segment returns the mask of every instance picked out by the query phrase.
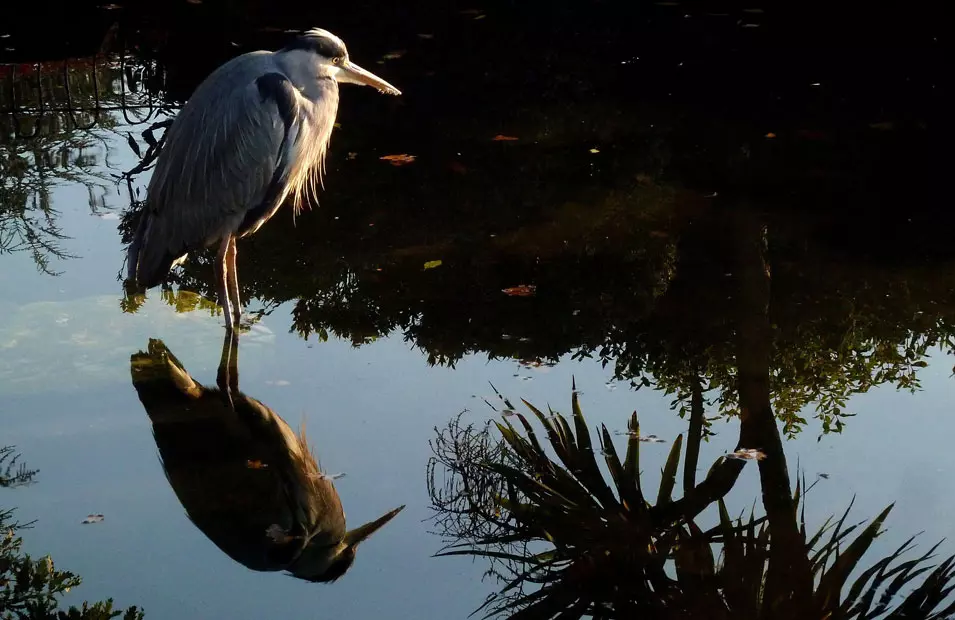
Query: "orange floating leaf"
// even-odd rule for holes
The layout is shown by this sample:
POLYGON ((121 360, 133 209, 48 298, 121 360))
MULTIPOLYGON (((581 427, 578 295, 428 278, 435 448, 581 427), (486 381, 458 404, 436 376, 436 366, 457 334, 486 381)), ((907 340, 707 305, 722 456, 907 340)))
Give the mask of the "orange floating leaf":
POLYGON ((380 160, 388 161, 390 163, 395 166, 401 166, 415 162, 416 156, 407 154, 394 154, 380 157, 380 160))
POLYGON ((492 138, 493 141, 516 141, 520 138, 499 134, 492 138))
POLYGON ((536 285, 529 285, 523 284, 503 289, 502 292, 510 296, 533 296, 536 292, 536 285))
POLYGON ((775 133, 771 132, 770 132, 765 135, 765 138, 771 139, 777 137, 775 133))
POLYGON ((246 466, 251 469, 260 469, 267 468, 269 465, 265 464, 258 460, 247 460, 246 466))

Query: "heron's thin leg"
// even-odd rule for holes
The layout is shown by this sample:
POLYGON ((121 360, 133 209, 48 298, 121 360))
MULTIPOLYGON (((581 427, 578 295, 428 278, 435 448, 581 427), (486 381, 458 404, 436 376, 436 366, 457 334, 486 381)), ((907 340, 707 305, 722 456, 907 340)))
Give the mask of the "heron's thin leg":
POLYGON ((228 282, 230 302, 232 304, 233 316, 235 324, 239 325, 241 314, 241 305, 238 282, 236 262, 237 252, 235 235, 231 235, 227 255, 228 282))
POLYGON ((229 302, 228 271, 228 251, 230 244, 231 235, 223 240, 217 252, 215 267, 215 274, 217 282, 219 299, 219 304, 223 310, 227 330, 231 331, 233 328, 233 319, 231 307, 229 302))
POLYGON ((235 331, 230 330, 225 333, 217 376, 217 384, 223 394, 227 398, 230 408, 234 409, 232 394, 238 391, 238 337, 235 331))

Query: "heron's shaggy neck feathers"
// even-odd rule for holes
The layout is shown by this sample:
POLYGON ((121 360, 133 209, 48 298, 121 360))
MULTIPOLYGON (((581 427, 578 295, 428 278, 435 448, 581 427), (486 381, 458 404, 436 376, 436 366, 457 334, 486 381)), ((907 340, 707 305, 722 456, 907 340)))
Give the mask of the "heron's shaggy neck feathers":
POLYGON ((325 172, 325 160, 338 109, 339 97, 339 87, 332 74, 332 67, 320 62, 315 62, 315 54, 302 50, 276 52, 276 63, 295 86, 301 96, 299 102, 303 116, 297 129, 299 133, 295 142, 295 153, 291 153, 294 165, 290 172, 287 188, 296 216, 305 204, 316 199, 319 191, 323 186, 323 179, 325 172))

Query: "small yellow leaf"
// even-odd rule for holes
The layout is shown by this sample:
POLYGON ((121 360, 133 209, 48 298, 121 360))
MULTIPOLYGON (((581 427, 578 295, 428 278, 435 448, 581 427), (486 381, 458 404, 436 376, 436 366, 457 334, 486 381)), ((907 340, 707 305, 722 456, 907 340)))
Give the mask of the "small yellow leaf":
POLYGON ((424 267, 423 267, 425 270, 435 268, 441 265, 442 265, 442 260, 438 259, 440 260, 435 260, 429 261, 424 263, 424 267))
POLYGON ((588 151, 592 154, 596 154, 600 152, 597 148, 592 148, 588 151))

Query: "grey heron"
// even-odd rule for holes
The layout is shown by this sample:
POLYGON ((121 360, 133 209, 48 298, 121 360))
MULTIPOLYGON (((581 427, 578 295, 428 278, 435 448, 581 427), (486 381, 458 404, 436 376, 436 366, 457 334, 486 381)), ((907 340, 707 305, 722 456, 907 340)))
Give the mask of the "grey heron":
POLYGON ((332 582, 342 576, 354 563, 358 546, 400 513, 403 505, 368 523, 347 530, 344 510, 332 477, 322 472, 302 429, 296 433, 275 411, 238 390, 237 332, 226 331, 216 387, 206 387, 195 381, 160 340, 150 339, 147 350, 131 355, 131 379, 149 418, 164 472, 173 490, 193 524, 230 558, 255 571, 285 571, 300 579, 313 582, 332 582))
POLYGON ((238 56, 217 68, 200 84, 171 124, 147 190, 146 204, 127 254, 127 284, 145 290, 161 283, 171 268, 185 260, 190 252, 217 245, 215 268, 219 300, 229 332, 239 321, 241 309, 236 268, 236 239, 253 234, 273 216, 286 199, 291 197, 296 215, 322 181, 325 158, 338 110, 340 83, 367 85, 392 96, 402 94, 394 86, 352 62, 343 40, 326 30, 315 28, 298 35, 280 51, 253 51, 238 56))

